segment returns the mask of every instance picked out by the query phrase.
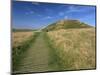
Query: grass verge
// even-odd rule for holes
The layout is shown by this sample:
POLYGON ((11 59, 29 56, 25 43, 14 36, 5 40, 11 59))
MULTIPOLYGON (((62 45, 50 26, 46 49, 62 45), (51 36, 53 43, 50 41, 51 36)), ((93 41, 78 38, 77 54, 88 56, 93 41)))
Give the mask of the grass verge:
POLYGON ((22 45, 17 47, 13 47, 12 50, 12 70, 13 72, 17 70, 18 66, 18 65, 20 62, 20 60, 24 57, 22 57, 24 53, 25 51, 26 53, 26 51, 31 45, 31 43, 33 43, 38 35, 39 35, 39 32, 35 32, 35 34, 30 38, 28 38, 30 39, 22 43, 22 45))
POLYGON ((58 55, 57 54, 56 50, 53 46, 52 42, 45 31, 44 33, 43 31, 44 39, 47 45, 50 49, 49 53, 50 55, 48 56, 50 56, 49 60, 49 64, 48 64, 50 67, 52 71, 58 71, 63 69, 63 67, 60 61, 60 59, 58 55))

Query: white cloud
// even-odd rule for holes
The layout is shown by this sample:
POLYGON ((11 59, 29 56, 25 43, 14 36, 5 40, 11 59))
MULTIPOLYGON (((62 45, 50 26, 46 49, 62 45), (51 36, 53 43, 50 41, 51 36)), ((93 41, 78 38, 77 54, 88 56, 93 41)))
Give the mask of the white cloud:
POLYGON ((68 16, 64 16, 64 19, 68 19, 68 16))
POLYGON ((41 17, 43 15, 38 14, 37 16, 41 17))
POLYGON ((36 13, 33 11, 28 12, 31 14, 36 13))
POLYGON ((45 17, 48 19, 49 19, 53 18, 50 16, 45 17))
POLYGON ((32 2, 32 4, 37 5, 41 5, 37 2, 32 2))
POLYGON ((24 13, 27 15, 36 13, 33 11, 29 11, 24 13))
POLYGON ((52 19, 54 17, 48 16, 43 19, 52 19))
POLYGON ((64 12, 60 12, 59 15, 62 16, 64 15, 64 12))
POLYGON ((73 4, 73 6, 69 6, 69 8, 64 12, 66 13, 77 12, 83 11, 83 9, 81 9, 77 7, 76 8, 73 4))

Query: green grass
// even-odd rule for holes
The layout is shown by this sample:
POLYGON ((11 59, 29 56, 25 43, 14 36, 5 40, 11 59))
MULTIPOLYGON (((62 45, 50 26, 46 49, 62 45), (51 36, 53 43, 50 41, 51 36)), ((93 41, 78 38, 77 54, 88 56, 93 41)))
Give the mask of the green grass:
POLYGON ((40 32, 40 34, 36 38, 35 42, 31 43, 29 49, 28 47, 27 51, 22 54, 23 55, 20 59, 20 61, 19 59, 20 63, 18 63, 18 67, 17 68, 14 72, 15 73, 21 72, 19 73, 26 72, 37 72, 52 71, 58 71, 63 70, 61 63, 60 65, 60 60, 55 51, 50 40, 47 35, 46 32, 40 32))
MULTIPOLYGON (((95 67, 95 29, 91 28, 87 29, 83 28, 85 29, 64 29, 55 31, 47 32, 43 32, 45 31, 37 32, 31 39, 30 37, 30 41, 28 41, 24 42, 23 46, 21 46, 20 50, 21 52, 17 53, 20 55, 16 56, 15 54, 12 55, 15 55, 13 61, 15 61, 13 65, 14 67, 13 66, 14 71, 19 72, 17 71, 24 72, 36 72, 53 71, 58 71, 69 70, 86 69, 94 69, 95 67), (44 65, 41 65, 42 64, 44 65)), ((18 47, 18 50, 14 50, 17 51, 20 49, 18 47)), ((16 53, 15 51, 14 53, 16 53)))
POLYGON ((69 29, 82 28, 89 28, 93 26, 89 26, 89 25, 84 23, 77 20, 60 20, 62 21, 58 21, 55 23, 51 24, 42 30, 45 31, 49 31, 63 29, 69 29))
POLYGON ((49 52, 49 56, 50 56, 48 65, 54 70, 51 71, 56 71, 63 70, 63 67, 60 61, 60 60, 59 56, 58 56, 56 51, 52 42, 48 36, 46 32, 43 32, 44 36, 44 39, 47 45, 50 49, 49 52))
POLYGON ((25 41, 20 45, 17 47, 13 47, 12 50, 12 61, 13 65, 12 63, 12 69, 13 71, 17 69, 18 67, 18 63, 19 65, 21 58, 22 60, 22 56, 26 50, 30 47, 31 43, 33 43, 38 35, 40 33, 36 32, 32 37, 25 41))

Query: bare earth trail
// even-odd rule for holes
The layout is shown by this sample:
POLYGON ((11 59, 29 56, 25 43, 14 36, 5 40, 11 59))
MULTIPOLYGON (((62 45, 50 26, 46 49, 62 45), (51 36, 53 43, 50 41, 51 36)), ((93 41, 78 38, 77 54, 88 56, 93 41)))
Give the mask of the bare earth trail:
POLYGON ((39 34, 34 42, 35 43, 32 43, 30 48, 24 53, 23 52, 23 57, 20 62, 19 66, 16 72, 24 73, 29 72, 38 72, 53 71, 57 71, 59 68, 59 64, 56 62, 51 61, 51 57, 53 59, 52 55, 53 56, 54 55, 50 54, 50 49, 47 44, 45 40, 44 36, 42 32, 39 33, 41 34, 39 34), (52 65, 49 64, 52 63, 52 65))

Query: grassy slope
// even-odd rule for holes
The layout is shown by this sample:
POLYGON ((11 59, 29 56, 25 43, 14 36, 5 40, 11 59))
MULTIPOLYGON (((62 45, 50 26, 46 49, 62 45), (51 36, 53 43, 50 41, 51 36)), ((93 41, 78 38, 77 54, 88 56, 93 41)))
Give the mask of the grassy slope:
POLYGON ((47 34, 48 33, 44 32, 44 39, 46 44, 49 48, 50 49, 49 52, 49 57, 50 55, 49 60, 49 66, 53 69, 50 71, 56 71, 63 70, 63 67, 60 61, 60 59, 56 52, 54 45, 53 45, 51 40, 47 34))
POLYGON ((54 31, 52 31, 48 32, 49 37, 51 40, 51 42, 55 48, 56 51, 66 71, 67 70, 82 69, 91 69, 95 68, 95 29, 93 28, 85 28, 83 29, 71 29, 63 30, 65 29, 54 31))
POLYGON ((58 58, 60 58, 61 63, 62 61, 63 67, 66 69, 64 70, 80 69, 88 69, 95 68, 95 28, 77 20, 62 20, 60 21, 59 21, 50 25, 43 29, 43 31, 47 31, 49 35, 49 41, 50 39, 52 46, 56 49, 54 49, 57 54, 58 58))
POLYGON ((45 31, 49 31, 62 29, 77 28, 88 28, 92 27, 84 23, 77 20, 62 20, 60 21, 59 21, 50 25, 43 29, 45 31))

